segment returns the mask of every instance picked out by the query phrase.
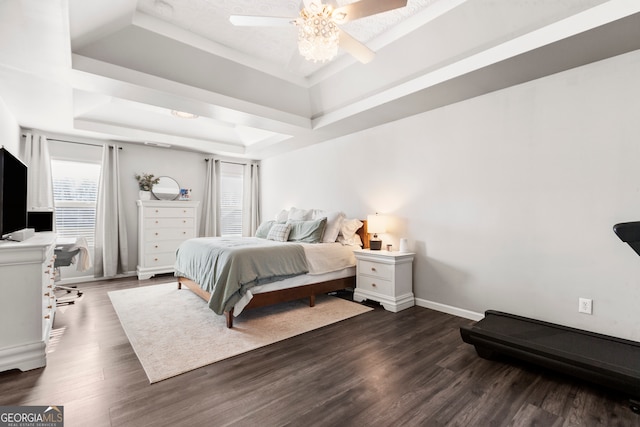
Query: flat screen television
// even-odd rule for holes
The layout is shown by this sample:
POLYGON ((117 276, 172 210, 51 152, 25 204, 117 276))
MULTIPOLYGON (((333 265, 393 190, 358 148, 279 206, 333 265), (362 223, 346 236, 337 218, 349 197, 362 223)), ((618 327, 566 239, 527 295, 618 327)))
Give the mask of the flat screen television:
POLYGON ((0 147, 0 236, 4 236, 10 233, 27 228, 27 166, 4 147, 0 147))

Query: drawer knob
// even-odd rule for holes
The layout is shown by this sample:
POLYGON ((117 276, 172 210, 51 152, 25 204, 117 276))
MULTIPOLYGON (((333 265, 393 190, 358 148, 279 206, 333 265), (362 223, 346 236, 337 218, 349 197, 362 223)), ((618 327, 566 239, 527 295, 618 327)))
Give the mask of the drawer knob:
POLYGON ((159 211, 160 210, 156 209, 155 212, 158 213, 159 211))
POLYGON ((157 232, 155 233, 156 237, 159 233, 157 232))
POLYGON ((47 291, 44 295, 45 297, 49 297, 50 295, 49 291, 48 293, 47 291))
POLYGON ((154 258, 154 261, 158 261, 158 258, 154 258))
POLYGON ((156 220, 155 223, 158 224, 160 222, 156 220))
POLYGON ((48 305, 47 308, 48 309, 52 309, 52 305, 48 305))
POLYGON ((49 316, 48 314, 43 317, 46 319, 50 319, 50 314, 49 316))
POLYGON ((183 223, 186 223, 188 221, 184 220, 183 219, 183 223))
POLYGON ((372 287, 376 288, 374 287, 378 286, 374 283, 372 283, 372 287))
POLYGON ((153 247, 157 249, 157 248, 160 246, 156 245, 153 247))
POLYGON ((377 271, 375 267, 371 267, 371 271, 375 271, 373 272, 377 271))

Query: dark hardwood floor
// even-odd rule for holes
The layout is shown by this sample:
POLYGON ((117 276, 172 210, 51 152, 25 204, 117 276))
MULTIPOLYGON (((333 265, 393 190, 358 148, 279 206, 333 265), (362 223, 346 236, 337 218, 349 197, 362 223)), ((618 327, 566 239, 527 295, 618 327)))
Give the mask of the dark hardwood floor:
POLYGON ((47 367, 26 372, 10 371, 0 373, 0 405, 64 405, 65 426, 282 426, 640 426, 640 417, 628 408, 624 396, 532 366, 484 360, 477 356, 473 347, 462 342, 458 327, 471 321, 417 307, 394 314, 381 309, 229 359, 150 385, 110 303, 107 291, 169 282, 173 278, 167 276, 140 282, 133 278, 83 284, 84 296, 74 305, 64 307, 57 312, 47 367))

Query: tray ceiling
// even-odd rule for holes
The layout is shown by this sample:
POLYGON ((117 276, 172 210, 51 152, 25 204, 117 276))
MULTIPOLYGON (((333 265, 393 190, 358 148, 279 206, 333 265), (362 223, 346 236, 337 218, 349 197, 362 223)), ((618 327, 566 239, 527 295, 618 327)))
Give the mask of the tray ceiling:
POLYGON ((311 63, 298 56, 295 27, 233 27, 228 19, 231 14, 295 17, 300 9, 300 1, 162 0, 49 0, 0 3, 0 23, 3 33, 0 52, 0 96, 21 126, 60 134, 91 138, 168 144, 176 148, 243 157, 262 158, 333 138, 554 73, 640 48, 640 3, 628 0, 409 0, 407 7, 347 23, 340 27, 376 52, 375 60, 363 65, 344 52, 328 64, 311 63), (193 119, 180 119, 170 114, 174 109, 199 115, 193 119))

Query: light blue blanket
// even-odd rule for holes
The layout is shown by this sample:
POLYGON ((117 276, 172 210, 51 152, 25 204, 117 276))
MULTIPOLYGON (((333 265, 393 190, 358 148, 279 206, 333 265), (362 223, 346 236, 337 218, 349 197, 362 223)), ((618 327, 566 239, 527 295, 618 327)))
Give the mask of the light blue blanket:
POLYGON ((247 290, 253 286, 265 284, 308 273, 307 262, 302 245, 292 243, 278 242, 252 237, 211 237, 189 239, 181 244, 177 251, 175 270, 176 277, 185 277, 199 284, 201 288, 210 293, 209 307, 218 314, 229 311, 247 290))

